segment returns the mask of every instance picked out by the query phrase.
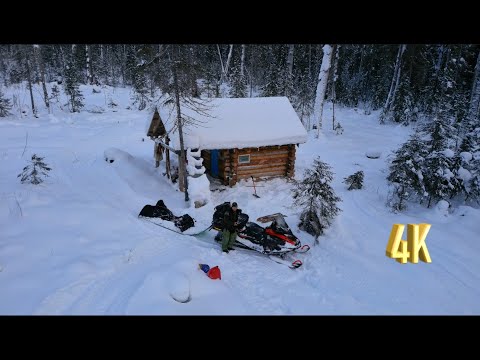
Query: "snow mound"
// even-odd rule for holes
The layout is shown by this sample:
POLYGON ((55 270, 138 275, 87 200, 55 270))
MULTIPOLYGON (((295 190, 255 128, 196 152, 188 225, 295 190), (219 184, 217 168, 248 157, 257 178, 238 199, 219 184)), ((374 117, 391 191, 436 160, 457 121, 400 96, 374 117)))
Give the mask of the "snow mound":
POLYGON ((461 166, 458 170, 458 177, 462 179, 464 182, 465 183, 469 181, 472 177, 472 174, 466 169, 462 167, 461 166))
POLYGON ((99 114, 100 113, 104 113, 105 111, 105 109, 103 107, 95 105, 90 105, 92 106, 88 106, 85 110, 90 113, 95 113, 99 114))
POLYGON ((180 273, 170 273, 168 277, 167 286, 168 291, 172 299, 180 303, 186 303, 191 300, 190 289, 190 282, 188 278, 184 275, 180 273))
POLYGON ((104 151, 104 157, 106 162, 112 163, 116 160, 125 161, 131 161, 133 160, 133 156, 126 152, 116 148, 109 148, 104 151))
POLYGON ((196 178, 190 176, 188 180, 189 184, 189 191, 190 197, 193 203, 197 201, 204 204, 211 201, 210 182, 205 174, 196 178))
POLYGON ((460 155, 463 161, 468 163, 472 158, 474 156, 469 152, 461 152, 460 155))
POLYGON ((381 152, 379 151, 367 151, 365 155, 366 155, 367 158, 376 159, 380 158, 381 154, 381 152))
POLYGON ((445 149, 443 152, 446 157, 448 158, 452 158, 454 157, 454 153, 453 150, 449 149, 445 149))
POLYGON ((436 208, 436 212, 440 215, 447 216, 448 214, 450 205, 449 202, 448 202, 444 200, 440 200, 436 205, 435 210, 436 208))

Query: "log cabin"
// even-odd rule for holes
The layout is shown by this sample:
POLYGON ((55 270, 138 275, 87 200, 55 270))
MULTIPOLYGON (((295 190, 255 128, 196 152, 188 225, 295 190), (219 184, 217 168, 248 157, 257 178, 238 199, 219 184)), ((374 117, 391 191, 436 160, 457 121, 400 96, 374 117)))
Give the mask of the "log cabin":
MULTIPOLYGON (((233 186, 240 180, 253 177, 257 180, 274 177, 294 177, 296 146, 307 141, 307 133, 305 129, 287 97, 255 98, 216 98, 203 100, 200 108, 193 109, 192 104, 181 105, 182 115, 185 119, 183 127, 184 150, 200 151, 204 169, 210 176, 220 179, 223 184, 233 186)), ((180 147, 179 136, 175 125, 176 113, 170 106, 159 108, 159 115, 155 115, 150 124, 148 135, 155 143, 179 154, 180 147), (165 132, 167 128, 166 143, 163 139, 165 132)))

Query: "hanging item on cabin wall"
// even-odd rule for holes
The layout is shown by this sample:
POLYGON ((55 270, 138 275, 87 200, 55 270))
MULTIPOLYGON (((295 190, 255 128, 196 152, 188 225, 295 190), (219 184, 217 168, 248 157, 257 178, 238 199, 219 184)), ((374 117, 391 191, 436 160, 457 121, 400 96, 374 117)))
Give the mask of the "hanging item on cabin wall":
POLYGON ((156 142, 155 141, 154 150, 155 166, 158 167, 159 167, 159 162, 163 160, 163 152, 164 150, 162 146, 156 142))

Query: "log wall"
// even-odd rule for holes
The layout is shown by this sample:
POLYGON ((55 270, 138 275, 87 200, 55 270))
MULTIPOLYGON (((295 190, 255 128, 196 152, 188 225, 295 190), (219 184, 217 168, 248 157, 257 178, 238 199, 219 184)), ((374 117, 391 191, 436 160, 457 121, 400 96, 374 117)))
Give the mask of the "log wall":
MULTIPOLYGON (((252 176, 257 179, 264 177, 294 177, 295 157, 296 153, 294 144, 289 145, 275 146, 269 146, 257 148, 233 149, 223 149, 219 151, 219 178, 222 179, 224 184, 234 186, 239 179, 247 179, 252 176), (239 163, 239 155, 250 155, 250 163, 239 163)), ((211 166, 209 150, 203 150, 202 155, 206 169, 210 172, 211 166)))

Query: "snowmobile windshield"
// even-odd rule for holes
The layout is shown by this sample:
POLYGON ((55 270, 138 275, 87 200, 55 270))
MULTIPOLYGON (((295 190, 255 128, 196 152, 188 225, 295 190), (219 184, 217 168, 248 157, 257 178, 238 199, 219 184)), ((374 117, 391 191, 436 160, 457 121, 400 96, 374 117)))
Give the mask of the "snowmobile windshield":
POLYGON ((272 228, 282 230, 286 232, 290 231, 290 229, 283 216, 281 215, 277 215, 279 216, 276 216, 271 226, 272 228))

